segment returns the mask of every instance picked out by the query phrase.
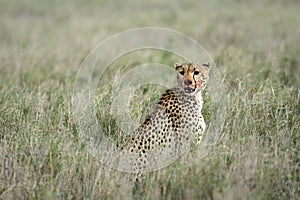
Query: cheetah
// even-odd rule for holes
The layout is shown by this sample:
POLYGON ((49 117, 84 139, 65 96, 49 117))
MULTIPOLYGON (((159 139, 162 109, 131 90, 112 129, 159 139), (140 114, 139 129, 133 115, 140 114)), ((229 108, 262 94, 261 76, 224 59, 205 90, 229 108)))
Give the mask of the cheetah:
POLYGON ((209 79, 208 73, 211 65, 211 63, 209 62, 201 65, 192 63, 174 64, 178 83, 177 87, 165 91, 151 113, 147 116, 145 120, 137 130, 133 134, 128 136, 129 141, 126 146, 122 146, 121 149, 137 154, 138 158, 133 167, 136 173, 142 173, 146 165, 150 162, 147 153, 156 150, 160 151, 166 148, 180 149, 191 141, 195 141, 195 143, 200 143, 206 127, 205 121, 201 112, 203 103, 202 93, 209 79))

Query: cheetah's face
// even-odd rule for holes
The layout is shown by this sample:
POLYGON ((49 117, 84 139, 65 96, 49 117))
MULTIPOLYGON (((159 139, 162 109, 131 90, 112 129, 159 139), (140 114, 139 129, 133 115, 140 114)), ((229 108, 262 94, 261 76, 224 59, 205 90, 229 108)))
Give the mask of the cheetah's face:
POLYGON ((179 63, 174 64, 174 66, 177 72, 177 77, 179 86, 181 87, 186 95, 192 96, 194 95, 205 88, 208 80, 208 74, 210 66, 210 61, 206 64, 200 65, 191 63, 177 64, 179 63))

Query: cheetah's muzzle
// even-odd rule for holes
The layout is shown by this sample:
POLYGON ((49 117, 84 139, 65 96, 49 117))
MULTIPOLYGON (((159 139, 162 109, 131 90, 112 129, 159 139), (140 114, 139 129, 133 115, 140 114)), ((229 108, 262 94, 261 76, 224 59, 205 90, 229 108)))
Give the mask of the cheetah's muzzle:
POLYGON ((183 89, 185 90, 184 91, 187 93, 191 93, 195 92, 195 88, 187 87, 183 89))

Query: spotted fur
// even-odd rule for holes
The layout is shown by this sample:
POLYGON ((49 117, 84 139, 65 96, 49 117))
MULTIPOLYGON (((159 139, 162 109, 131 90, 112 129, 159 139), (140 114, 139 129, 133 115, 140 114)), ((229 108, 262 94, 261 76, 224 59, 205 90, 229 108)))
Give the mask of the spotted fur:
POLYGON ((140 159, 135 163, 134 170, 139 173, 143 171, 143 167, 148 163, 147 152, 154 150, 158 150, 170 147, 175 143, 180 146, 195 138, 197 143, 201 142, 206 126, 204 119, 201 112, 203 103, 202 92, 205 87, 208 80, 208 72, 210 67, 210 63, 201 65, 189 63, 182 64, 174 64, 174 67, 177 73, 178 86, 168 90, 163 94, 153 110, 140 127, 131 135, 129 144, 125 147, 129 152, 138 154, 140 159))

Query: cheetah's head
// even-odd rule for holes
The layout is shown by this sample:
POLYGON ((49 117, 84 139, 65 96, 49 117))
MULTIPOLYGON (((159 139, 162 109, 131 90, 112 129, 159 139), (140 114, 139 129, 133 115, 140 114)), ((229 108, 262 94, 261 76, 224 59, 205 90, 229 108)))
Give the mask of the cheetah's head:
POLYGON ((198 64, 188 63, 180 64, 176 63, 175 62, 174 67, 177 72, 177 77, 179 86, 181 87, 186 95, 192 96, 203 90, 206 86, 206 84, 208 80, 208 74, 211 64, 209 61, 208 63, 200 65, 198 64))

